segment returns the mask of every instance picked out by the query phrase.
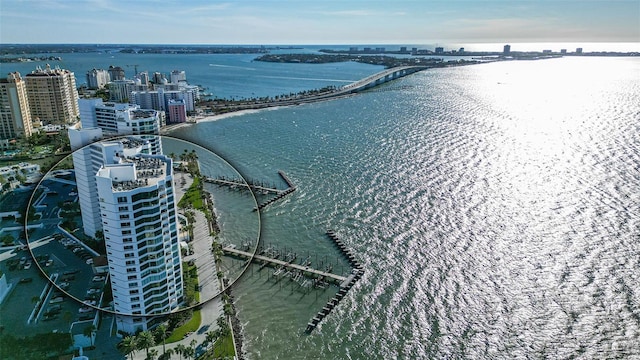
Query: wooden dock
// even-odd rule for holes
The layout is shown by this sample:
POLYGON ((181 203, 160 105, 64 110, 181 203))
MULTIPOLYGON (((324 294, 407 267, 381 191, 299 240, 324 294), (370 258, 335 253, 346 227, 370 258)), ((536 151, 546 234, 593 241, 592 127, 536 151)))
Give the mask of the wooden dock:
POLYGON ((305 333, 310 334, 317 326, 345 296, 347 292, 364 274, 364 268, 355 258, 348 248, 342 242, 333 230, 329 229, 326 234, 340 250, 343 255, 353 268, 350 275, 345 280, 340 283, 340 288, 334 297, 330 299, 327 303, 306 326, 305 333))
POLYGON ((312 275, 316 278, 323 277, 326 279, 330 279, 339 284, 345 283, 349 278, 309 267, 266 256, 256 254, 254 257, 251 253, 237 249, 233 247, 227 246, 222 249, 224 253, 247 259, 251 259, 252 257, 256 260, 260 260, 265 264, 270 264, 276 266, 280 266, 300 271, 308 276, 312 275))
POLYGON ((281 199, 296 190, 296 188, 292 182, 283 171, 279 170, 278 173, 286 184, 289 185, 287 189, 280 192, 275 197, 260 204, 253 210, 257 211, 261 210, 272 203, 281 199))
POLYGON ((280 194, 286 191, 286 190, 275 189, 248 183, 244 183, 239 181, 235 181, 205 177, 204 176, 204 181, 207 182, 227 186, 239 188, 246 188, 248 187, 254 190, 266 192, 271 193, 280 194))

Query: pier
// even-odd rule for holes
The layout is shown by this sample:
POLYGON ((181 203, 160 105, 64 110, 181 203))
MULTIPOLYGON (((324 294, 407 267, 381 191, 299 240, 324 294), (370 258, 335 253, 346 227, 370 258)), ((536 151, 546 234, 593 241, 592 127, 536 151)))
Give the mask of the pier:
POLYGON ((340 302, 355 283, 355 282, 361 278, 364 273, 364 269, 360 263, 355 258, 348 248, 344 245, 337 235, 333 230, 329 229, 326 234, 340 250, 343 255, 354 268, 349 276, 340 284, 340 288, 334 297, 330 299, 327 303, 311 320, 307 325, 305 332, 308 334, 312 332, 322 320, 323 318, 327 316, 336 305, 340 302))
POLYGON ((309 277, 329 279, 342 286, 349 278, 328 272, 319 270, 306 266, 293 263, 291 260, 283 260, 270 256, 256 254, 255 256, 251 253, 237 249, 231 246, 227 246, 222 249, 225 254, 231 255, 245 259, 250 259, 252 258, 263 262, 263 265, 269 265, 299 271, 304 275, 309 277))
MULTIPOLYGON (((258 272, 268 266, 276 269, 272 275, 277 278, 276 282, 288 276, 292 282, 299 284, 301 288, 307 288, 311 286, 324 289, 330 282, 340 287, 336 294, 332 296, 317 314, 311 320, 307 325, 304 333, 310 334, 317 326, 339 303, 345 297, 347 293, 364 274, 364 268, 346 246, 342 242, 334 231, 329 229, 325 234, 331 239, 345 259, 349 262, 351 269, 346 276, 333 273, 333 265, 320 262, 319 268, 325 266, 325 271, 311 267, 311 254, 298 263, 294 263, 298 258, 298 254, 291 251, 279 251, 270 246, 259 250, 254 253, 250 252, 250 244, 242 244, 243 250, 237 248, 234 244, 223 246, 222 250, 225 255, 255 262, 259 267, 258 272)), ((280 174, 290 187, 289 189, 296 189, 284 173, 280 174)))
POLYGON ((240 179, 228 179, 224 177, 214 178, 208 177, 204 177, 204 181, 210 183, 222 186, 226 186, 232 189, 249 189, 253 191, 264 195, 273 194, 276 196, 258 205, 253 211, 258 211, 275 202, 283 198, 296 190, 296 187, 288 177, 282 170, 278 170, 278 174, 287 185, 287 189, 278 189, 274 186, 270 187, 261 182, 238 180, 240 179))
POLYGON ((279 170, 278 173, 285 183, 287 184, 288 188, 279 193, 274 197, 258 205, 257 208, 254 208, 254 211, 258 211, 273 203, 274 202, 283 198, 287 195, 295 191, 297 189, 293 183, 287 176, 283 171, 279 170))
POLYGON ((227 186, 234 189, 238 189, 249 188, 253 190, 265 193, 269 193, 280 194, 285 191, 279 189, 267 187, 262 185, 258 185, 250 182, 242 182, 241 180, 220 178, 216 178, 204 177, 204 182, 212 183, 223 186, 227 186))

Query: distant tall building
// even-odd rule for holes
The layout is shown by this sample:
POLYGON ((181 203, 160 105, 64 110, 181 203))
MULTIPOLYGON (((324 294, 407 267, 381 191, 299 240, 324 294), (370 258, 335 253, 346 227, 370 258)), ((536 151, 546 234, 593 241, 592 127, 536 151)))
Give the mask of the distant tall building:
POLYGON ((149 86, 149 75, 147 71, 145 71, 137 74, 136 78, 140 80, 140 84, 144 86, 149 86))
POLYGON ((79 114, 78 107, 78 96, 74 73, 68 70, 61 69, 57 68, 53 69, 48 65, 43 69, 39 67, 36 70, 25 76, 25 81, 31 115, 33 121, 65 123, 74 123, 77 119, 79 114))
POLYGON ((178 238, 178 227, 177 212, 173 180, 172 159, 162 155, 135 155, 117 154, 118 162, 114 164, 104 164, 96 173, 97 192, 104 232, 114 309, 118 313, 131 315, 126 316, 117 315, 116 323, 121 331, 132 333, 150 328, 156 319, 147 315, 171 312, 178 309, 183 300, 183 286, 181 256, 178 238))
POLYGON ((173 70, 170 75, 172 85, 173 84, 177 84, 182 81, 182 82, 186 82, 186 75, 185 71, 181 70, 173 70))
POLYGON ((168 111, 168 106, 169 100, 183 100, 187 111, 195 111, 195 103, 198 97, 199 92, 196 86, 187 86, 180 90, 170 90, 168 91, 161 87, 153 91, 135 91, 131 92, 130 103, 139 105, 144 108, 149 108, 162 111, 168 111))
POLYGON ((510 54, 511 48, 511 46, 507 44, 508 45, 504 45, 503 50, 503 54, 510 54))
POLYGON ((168 101, 168 123, 181 123, 186 122, 187 116, 186 108, 184 100, 174 100, 172 99, 168 101))
POLYGON ((124 103, 129 102, 129 98, 132 91, 136 84, 133 80, 119 79, 121 80, 112 80, 108 85, 110 97, 111 101, 124 103))
POLYGON ((156 84, 162 84, 167 82, 167 80, 163 74, 159 72, 154 72, 153 75, 153 83, 156 84))
POLYGON ((112 82, 113 81, 120 80, 124 80, 125 78, 125 74, 124 69, 118 66, 116 66, 110 65, 108 71, 112 82))
POLYGON ((13 139, 19 137, 29 137, 32 133, 32 121, 25 81, 21 77, 19 72, 8 73, 8 77, 0 80, 0 140, 4 140, 13 139))
POLYGON ((582 54, 583 52, 583 48, 576 48, 576 54, 582 54))
POLYGON ((97 69, 95 68, 87 72, 86 76, 87 84, 88 89, 101 89, 105 87, 111 80, 109 72, 103 69, 97 69))
POLYGON ((442 47, 436 47, 435 49, 435 53, 438 54, 440 54, 444 52, 444 48, 442 47))

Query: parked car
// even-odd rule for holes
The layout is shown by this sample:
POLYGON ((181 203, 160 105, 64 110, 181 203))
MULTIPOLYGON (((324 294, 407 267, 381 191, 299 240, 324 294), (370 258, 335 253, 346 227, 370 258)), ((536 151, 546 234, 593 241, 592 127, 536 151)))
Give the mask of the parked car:
POLYGON ((68 270, 64 272, 63 271, 63 275, 69 275, 74 274, 80 271, 77 269, 71 269, 69 270, 68 270))
POLYGON ((33 280, 33 278, 24 278, 20 279, 19 283, 31 283, 33 280))
POLYGON ((64 301, 64 297, 60 296, 59 296, 57 297, 56 297, 50 300, 51 305, 52 304, 59 303, 64 301))
POLYGON ((91 288, 88 290, 87 291, 87 295, 90 295, 100 293, 100 290, 99 289, 91 288))
POLYGON ((83 307, 79 308, 78 312, 81 313, 87 313, 93 311, 93 309, 92 308, 87 306, 88 307, 83 307))
POLYGON ((29 261, 24 264, 24 268, 25 270, 30 269, 31 265, 32 265, 31 261, 29 261))
POLYGON ((92 279, 93 282, 100 282, 105 280, 105 277, 103 276, 94 276, 92 279))
POLYGON ((45 263, 46 268, 47 267, 51 266, 54 262, 51 258, 49 261, 48 259, 45 263))

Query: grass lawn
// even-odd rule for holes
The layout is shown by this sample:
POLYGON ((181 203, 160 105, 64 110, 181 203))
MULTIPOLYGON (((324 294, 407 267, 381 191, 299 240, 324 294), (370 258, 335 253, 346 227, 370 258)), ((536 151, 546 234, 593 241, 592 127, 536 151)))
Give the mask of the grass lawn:
POLYGON ((214 358, 225 357, 231 357, 235 355, 233 340, 231 334, 227 336, 219 339, 214 343, 214 358))
POLYGON ((194 310, 192 318, 187 322, 183 325, 175 329, 171 336, 166 339, 166 344, 172 343, 183 339, 186 334, 190 332, 194 332, 200 327, 201 319, 201 310, 194 310))
POLYGON ((187 203, 191 203, 194 208, 200 210, 204 209, 203 200, 202 201, 203 196, 202 192, 197 188, 200 182, 200 178, 196 177, 191 185, 187 190, 183 197, 180 201, 178 205, 179 207, 183 207, 187 203))
POLYGON ((234 346, 231 334, 227 336, 222 338, 217 339, 213 345, 213 349, 209 349, 199 360, 211 360, 229 357, 233 357, 235 354, 234 346))

